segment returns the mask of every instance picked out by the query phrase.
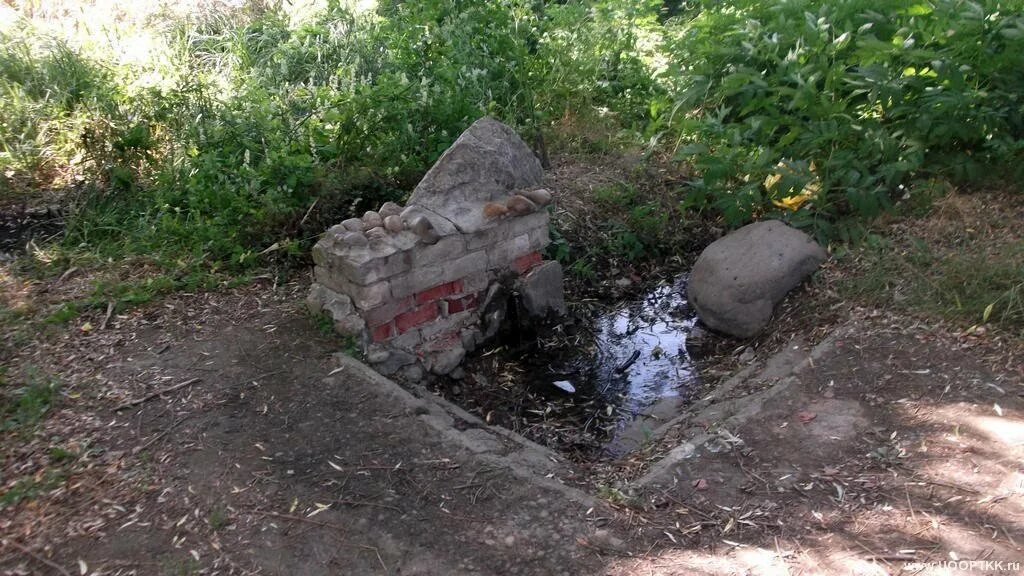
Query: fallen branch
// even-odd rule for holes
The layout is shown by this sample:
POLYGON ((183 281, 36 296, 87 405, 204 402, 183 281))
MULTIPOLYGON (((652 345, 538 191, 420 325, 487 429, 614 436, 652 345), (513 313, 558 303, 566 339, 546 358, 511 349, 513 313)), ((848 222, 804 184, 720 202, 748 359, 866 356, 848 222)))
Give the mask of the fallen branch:
POLYGON ((109 301, 107 307, 105 316, 100 326, 100 330, 105 330, 113 314, 115 307, 114 301, 109 301))
POLYGON ((183 416, 177 420, 169 427, 156 435, 144 444, 133 449, 133 453, 137 453, 147 449, 166 436, 185 420, 187 419, 187 416, 183 416))
POLYGON ((119 405, 111 410, 115 412, 139 405, 164 394, 169 393, 194 384, 202 380, 199 378, 194 378, 178 384, 158 390, 137 399, 128 401, 119 405))
POLYGON ((620 374, 624 372, 638 360, 640 356, 640 351, 635 349, 631 356, 624 362, 617 367, 616 367, 614 371, 616 374, 620 374))
POLYGON ((11 545, 25 555, 53 569, 63 576, 71 576, 71 574, 62 566, 43 557, 38 555, 28 548, 12 540, 5 540, 5 542, 11 545))
POLYGON ((326 522, 314 520, 305 517, 268 511, 253 510, 249 510, 250 513, 257 515, 271 517, 314 525, 321 527, 330 528, 343 532, 347 532, 344 527, 334 524, 326 522))

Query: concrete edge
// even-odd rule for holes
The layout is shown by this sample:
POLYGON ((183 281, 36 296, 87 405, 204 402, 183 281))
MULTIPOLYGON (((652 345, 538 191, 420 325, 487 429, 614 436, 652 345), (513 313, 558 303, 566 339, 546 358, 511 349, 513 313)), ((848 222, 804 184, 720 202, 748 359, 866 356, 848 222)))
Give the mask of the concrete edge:
MULTIPOLYGON (((727 430, 758 413, 766 401, 788 390, 799 383, 797 375, 828 353, 835 349, 835 342, 846 335, 847 327, 841 327, 812 348, 803 358, 795 362, 785 356, 789 354, 794 341, 787 343, 786 347, 762 363, 746 367, 717 388, 705 401, 658 428, 655 434, 663 435, 672 427, 687 421, 698 420, 717 423, 716 428, 727 430), (783 374, 772 375, 779 380, 770 387, 742 397, 728 400, 716 400, 746 381, 757 379, 779 361, 789 362, 789 369, 783 374)), ((686 439, 653 464, 644 475, 628 484, 628 490, 641 491, 659 487, 668 487, 676 482, 675 468, 681 462, 695 456, 702 445, 719 434, 715 432, 707 432, 704 427, 694 426, 686 430, 682 436, 686 439)))
POLYGON ((524 438, 502 427, 489 425, 476 416, 420 387, 410 391, 356 359, 341 352, 332 356, 337 366, 324 382, 333 384, 337 375, 346 374, 363 379, 400 404, 410 415, 414 415, 441 435, 443 439, 454 443, 485 461, 508 470, 517 477, 553 490, 585 507, 596 507, 602 505, 599 500, 577 488, 562 483, 557 479, 570 471, 563 458, 551 450, 524 438), (457 421, 464 421, 469 427, 461 431, 455 425, 457 421))

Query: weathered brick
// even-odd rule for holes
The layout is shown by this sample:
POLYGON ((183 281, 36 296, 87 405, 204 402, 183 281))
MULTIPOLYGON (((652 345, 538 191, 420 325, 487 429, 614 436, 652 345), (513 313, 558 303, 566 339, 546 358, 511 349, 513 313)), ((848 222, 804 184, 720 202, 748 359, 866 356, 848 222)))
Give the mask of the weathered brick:
POLYGON ((461 292, 463 288, 463 281, 460 279, 438 285, 416 294, 415 300, 418 305, 437 300, 461 292))
POLYGON ((446 279, 461 279, 473 273, 486 270, 488 266, 488 259, 487 254, 483 249, 476 252, 470 253, 455 260, 445 263, 444 268, 444 275, 446 279))
POLYGON ((362 312, 364 318, 369 326, 377 326, 391 320, 399 314, 410 310, 415 306, 415 302, 414 298, 410 296, 393 299, 383 303, 381 305, 362 312))
POLYGON ((454 298, 446 300, 448 314, 454 314, 475 308, 477 305, 477 294, 471 294, 460 298, 454 298))
POLYGON ((439 314, 439 309, 437 304, 432 302, 396 316, 395 321, 395 326, 399 334, 426 323, 437 318, 439 314))
POLYGON ((486 247, 506 239, 510 237, 512 227, 509 221, 502 221, 491 228, 479 231, 466 237, 466 246, 467 250, 471 251, 486 247))
POLYGON ((453 314, 447 317, 440 317, 419 327, 421 337, 424 341, 428 341, 441 333, 460 329, 476 321, 476 317, 471 312, 465 311, 459 313, 453 314))
POLYGON ((539 211, 520 217, 510 219, 507 224, 509 228, 509 237, 515 237, 529 232, 532 230, 540 228, 547 229, 549 226, 550 216, 547 210, 539 210, 539 211))
POLYGON ((467 293, 473 293, 482 291, 486 289, 490 282, 490 276, 486 270, 483 270, 469 274, 463 278, 463 291, 467 293))
POLYGON ((411 264, 408 252, 398 252, 386 257, 377 258, 361 263, 342 258, 338 258, 333 264, 353 283, 361 285, 367 285, 410 270, 411 264))
POLYGON ((334 271, 324 267, 319 266, 314 269, 316 281, 337 292, 349 296, 358 310, 367 310, 380 305, 391 298, 390 288, 387 280, 364 286, 354 284, 338 271, 334 271))
POLYGON ((515 259, 520 256, 530 252, 529 239, 527 234, 522 234, 514 238, 502 242, 493 246, 487 250, 488 256, 488 269, 497 269, 508 268, 515 259))
POLYGON ((541 251, 551 243, 549 231, 547 227, 536 228, 528 232, 529 244, 531 250, 541 251))
POLYGON ((517 258, 513 261, 512 268, 521 274, 533 267, 541 263, 542 259, 540 252, 532 252, 517 258))
POLYGON ((390 279, 392 295, 395 297, 402 297, 412 295, 453 278, 446 278, 443 266, 439 265, 432 265, 412 269, 408 273, 396 276, 390 279))
POLYGON ((420 244, 415 247, 410 251, 411 261, 412 265, 418 267, 453 259, 465 254, 466 250, 466 244, 461 234, 455 234, 455 235, 443 237, 434 245, 420 244))
POLYGON ((395 329, 394 323, 389 322, 370 329, 370 339, 374 342, 380 342, 389 339, 394 335, 395 329))

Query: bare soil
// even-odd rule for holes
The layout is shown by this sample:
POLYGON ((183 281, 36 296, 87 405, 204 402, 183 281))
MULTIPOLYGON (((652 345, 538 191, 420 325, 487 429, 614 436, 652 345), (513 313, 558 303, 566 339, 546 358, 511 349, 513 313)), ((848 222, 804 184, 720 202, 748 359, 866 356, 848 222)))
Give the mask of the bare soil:
MULTIPOLYGON (((7 393, 23 383, 51 377, 60 386, 54 405, 38 424, 2 431, 0 574, 890 574, 1020 573, 1024 552, 1024 345, 1012 335, 955 326, 909 314, 896 305, 867 307, 837 299, 837 285, 849 271, 830 265, 815 282, 792 295, 779 310, 770 333, 752 342, 715 341, 716 363, 704 367, 703 378, 712 383, 748 364, 739 359, 749 346, 758 364, 786 350, 790 364, 805 362, 792 378, 747 378, 725 398, 736 401, 786 383, 735 426, 713 418, 678 423, 665 437, 622 461, 591 464, 571 462, 538 448, 531 452, 469 415, 450 418, 451 434, 432 424, 427 410, 400 400, 374 380, 337 369, 341 342, 320 332, 301 308, 308 280, 278 285, 267 279, 234 290, 172 296, 111 318, 96 310, 61 326, 4 334, 7 393), (669 484, 639 484, 640 479, 696 429, 717 437, 669 469, 669 484), (949 560, 991 561, 969 567, 929 564, 949 560), (533 454, 536 466, 517 464, 525 453, 533 454)), ((45 283, 19 278, 5 267, 3 293, 10 308, 35 310, 88 286, 88 272, 45 283)))

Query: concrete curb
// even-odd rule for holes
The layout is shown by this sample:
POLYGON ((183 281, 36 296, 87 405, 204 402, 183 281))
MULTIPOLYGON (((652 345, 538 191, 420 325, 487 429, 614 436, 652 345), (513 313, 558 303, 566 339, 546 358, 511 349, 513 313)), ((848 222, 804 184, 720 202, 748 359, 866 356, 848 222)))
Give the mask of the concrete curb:
POLYGON ((324 381, 326 385, 339 385, 338 376, 345 375, 366 381, 385 395, 440 434, 443 439, 471 452, 484 461, 506 469, 517 477, 553 490, 584 507, 597 507, 603 505, 598 499, 576 488, 562 483, 558 478, 567 476, 571 470, 561 457, 553 451, 526 439, 502 427, 488 425, 476 416, 422 388, 406 389, 359 361, 343 353, 332 355, 337 366, 324 381))
MULTIPOLYGON (((661 437, 673 427, 691 421, 714 422, 716 429, 729 429, 758 414, 767 400, 786 392, 799 383, 798 374, 834 349, 835 342, 847 332, 845 327, 836 331, 805 354, 794 354, 793 350, 800 347, 797 340, 792 341, 782 350, 763 363, 752 365, 742 370, 718 387, 708 396, 693 404, 687 411, 655 430, 655 437, 661 437), (757 392, 729 400, 720 400, 742 384, 752 380, 762 382, 777 380, 775 384, 757 392)), ((683 435, 686 439, 657 462, 642 476, 628 485, 629 490, 640 491, 671 486, 676 482, 675 472, 679 463, 695 456, 702 445, 718 436, 719 432, 709 432, 703 426, 694 426, 687 429, 683 435)))

